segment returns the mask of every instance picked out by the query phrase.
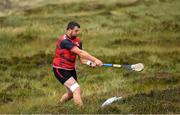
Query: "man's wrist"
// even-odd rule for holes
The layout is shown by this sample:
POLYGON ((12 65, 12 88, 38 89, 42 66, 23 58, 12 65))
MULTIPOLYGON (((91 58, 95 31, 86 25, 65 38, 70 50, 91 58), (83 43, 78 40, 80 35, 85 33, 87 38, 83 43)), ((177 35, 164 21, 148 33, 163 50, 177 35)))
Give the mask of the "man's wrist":
POLYGON ((92 65, 92 61, 89 60, 85 63, 90 66, 92 65))

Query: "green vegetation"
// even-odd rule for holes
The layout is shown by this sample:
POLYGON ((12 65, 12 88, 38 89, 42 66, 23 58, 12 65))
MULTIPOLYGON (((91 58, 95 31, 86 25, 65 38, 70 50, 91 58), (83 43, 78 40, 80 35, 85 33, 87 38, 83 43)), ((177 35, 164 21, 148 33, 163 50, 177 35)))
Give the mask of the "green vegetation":
POLYGON ((0 2, 0 67, 0 113, 180 113, 180 32, 180 0, 111 0, 107 1, 103 0, 97 1, 85 0, 70 0, 62 2, 56 0, 52 1, 42 0, 35 0, 30 2, 27 0, 13 0, 10 8, 6 9, 3 6, 3 2, 0 2), (55 78, 52 71, 51 64, 54 54, 56 40, 58 36, 64 34, 67 23, 73 19, 81 24, 82 31, 81 36, 83 44, 83 49, 107 63, 136 63, 140 62, 145 64, 145 70, 141 72, 135 72, 122 69, 108 68, 90 68, 84 65, 80 65, 79 60, 77 70, 80 85, 83 91, 82 97, 85 105, 83 108, 76 108, 71 101, 63 105, 57 104, 58 98, 66 91, 63 87, 55 78), (121 96, 124 98, 103 109, 99 107, 106 99, 114 96, 121 96))

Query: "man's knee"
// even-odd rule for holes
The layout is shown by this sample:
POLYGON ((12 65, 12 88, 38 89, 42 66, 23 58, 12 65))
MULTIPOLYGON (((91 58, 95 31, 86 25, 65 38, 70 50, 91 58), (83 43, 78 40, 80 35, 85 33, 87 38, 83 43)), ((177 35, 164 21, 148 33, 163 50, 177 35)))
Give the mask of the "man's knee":
POLYGON ((70 91, 73 93, 79 91, 80 91, 80 87, 78 83, 77 82, 75 83, 70 87, 70 91))
POLYGON ((75 93, 79 93, 80 95, 81 91, 80 87, 77 87, 75 91, 73 92, 75 93))
POLYGON ((80 85, 76 90, 79 91, 81 91, 80 85))

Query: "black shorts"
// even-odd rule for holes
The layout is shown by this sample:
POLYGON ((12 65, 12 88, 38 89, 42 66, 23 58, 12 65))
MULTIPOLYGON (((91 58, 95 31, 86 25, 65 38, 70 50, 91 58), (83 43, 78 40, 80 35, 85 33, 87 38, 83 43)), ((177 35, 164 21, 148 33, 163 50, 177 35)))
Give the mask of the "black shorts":
POLYGON ((55 68, 53 67, 54 74, 58 81, 60 81, 63 85, 69 78, 73 77, 77 82, 77 77, 75 69, 73 70, 68 70, 57 68, 55 68))

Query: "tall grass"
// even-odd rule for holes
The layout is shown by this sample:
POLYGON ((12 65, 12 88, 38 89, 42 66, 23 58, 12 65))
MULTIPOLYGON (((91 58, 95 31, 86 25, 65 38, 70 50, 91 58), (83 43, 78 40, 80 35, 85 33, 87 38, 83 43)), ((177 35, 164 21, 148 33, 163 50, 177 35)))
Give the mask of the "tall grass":
POLYGON ((5 13, 0 18, 0 83, 0 113, 169 113, 180 113, 179 93, 180 87, 180 57, 179 59, 180 51, 180 25, 179 18, 180 4, 179 0, 169 1, 171 0, 158 0, 154 1, 146 0, 118 0, 106 1, 102 0, 94 2, 89 0, 85 1, 80 0, 76 1, 72 0, 68 1, 43 1, 41 0, 28 2, 24 1, 21 3, 18 0, 12 1, 13 5, 12 9, 8 9, 10 13, 6 14, 6 11, 1 11, 0 13, 5 13), (80 35, 83 43, 83 49, 89 52, 93 55, 99 58, 105 63, 118 63, 122 64, 135 63, 139 62, 144 63, 145 67, 144 71, 138 73, 136 72, 121 69, 109 68, 90 68, 85 65, 81 65, 77 59, 77 70, 79 82, 82 89, 82 96, 84 103, 84 108, 76 108, 72 101, 61 105, 57 103, 59 98, 65 92, 65 88, 55 79, 50 65, 54 56, 55 42, 59 35, 64 34, 66 26, 70 20, 74 20, 80 23, 82 32, 80 35), (111 105, 103 109, 99 107, 106 99, 115 96, 123 96, 122 100, 111 105))

